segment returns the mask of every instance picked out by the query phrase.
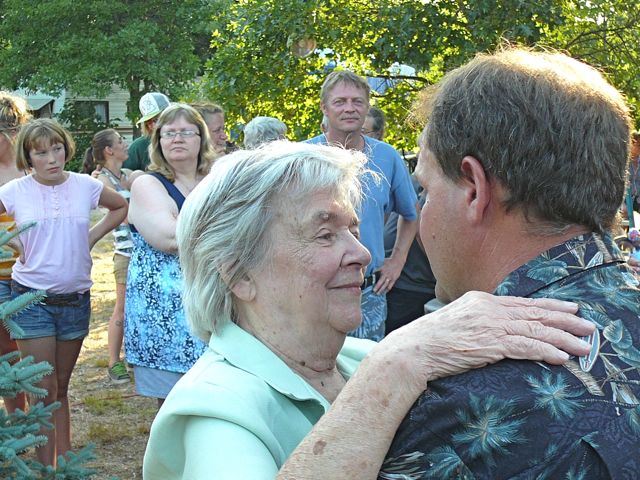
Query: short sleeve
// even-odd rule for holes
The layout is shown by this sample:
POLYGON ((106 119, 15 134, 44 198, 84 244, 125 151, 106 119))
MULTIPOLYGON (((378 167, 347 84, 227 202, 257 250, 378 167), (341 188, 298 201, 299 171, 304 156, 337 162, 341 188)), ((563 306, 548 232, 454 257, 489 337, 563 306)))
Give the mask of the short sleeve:
POLYGON ((8 215, 14 216, 17 180, 13 180, 0 187, 0 201, 3 205, 8 215))
POLYGON ((417 197, 415 190, 412 184, 410 175, 408 170, 398 153, 394 157, 393 174, 391 187, 393 210, 406 219, 411 221, 417 219, 416 207, 417 197))
POLYGON ((88 175, 78 174, 82 182, 87 182, 88 187, 91 201, 91 209, 94 209, 98 207, 101 194, 104 187, 104 184, 98 180, 88 175))
POLYGON ((184 434, 185 452, 190 452, 185 459, 183 477, 196 480, 212 478, 212 472, 215 472, 215 478, 219 480, 232 480, 245 478, 255 480, 272 480, 276 477, 278 470, 274 459, 264 444, 253 434, 244 428, 233 423, 219 419, 200 417, 191 417, 185 427, 184 434), (211 439, 223 439, 223 441, 211 442, 211 439))

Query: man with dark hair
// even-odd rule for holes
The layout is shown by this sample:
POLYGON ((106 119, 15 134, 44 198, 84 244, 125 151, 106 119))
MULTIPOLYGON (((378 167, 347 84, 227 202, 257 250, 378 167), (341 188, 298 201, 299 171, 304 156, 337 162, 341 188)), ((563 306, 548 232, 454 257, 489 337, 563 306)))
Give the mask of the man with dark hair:
POLYGON ((331 144, 366 153, 368 160, 367 166, 374 174, 364 178, 364 196, 360 211, 360 240, 371 254, 372 260, 365 273, 366 278, 362 286, 362 322, 359 328, 349 335, 380 341, 383 337, 386 315, 386 294, 393 286, 400 274, 417 231, 417 200, 408 171, 397 151, 388 144, 363 135, 362 129, 369 107, 369 86, 365 80, 351 71, 333 71, 326 77, 321 90, 321 107, 326 123, 326 132, 309 140, 309 143, 331 144), (385 215, 393 212, 399 213, 396 241, 389 257, 385 258, 383 235, 385 215))
POLYGON ((578 302, 580 315, 598 326, 589 339, 593 349, 587 357, 573 358, 563 368, 526 361, 505 361, 457 376, 431 382, 403 421, 381 470, 380 478, 523 478, 637 478, 640 466, 640 285, 608 233, 624 195, 630 140, 630 118, 623 98, 595 69, 559 53, 533 53, 523 49, 506 49, 493 55, 479 55, 466 65, 447 74, 437 87, 420 98, 419 105, 430 118, 421 138, 421 153, 415 175, 430 195, 421 215, 421 236, 437 281, 436 292, 439 299, 449 302, 472 290, 527 297, 550 297, 578 302))
POLYGON ((366 116, 362 129, 362 134, 382 141, 384 140, 386 122, 384 112, 377 108, 371 106, 366 116))

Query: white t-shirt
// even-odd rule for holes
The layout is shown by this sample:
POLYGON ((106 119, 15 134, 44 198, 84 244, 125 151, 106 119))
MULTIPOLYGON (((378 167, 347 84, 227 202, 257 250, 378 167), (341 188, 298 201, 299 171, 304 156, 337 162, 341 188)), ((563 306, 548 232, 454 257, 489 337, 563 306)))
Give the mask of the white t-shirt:
POLYGON ((69 177, 64 183, 54 186, 42 185, 30 176, 16 179, 0 187, 0 199, 8 214, 14 216, 17 225, 21 226, 34 220, 37 224, 19 235, 25 250, 25 262, 17 261, 13 268, 12 278, 17 282, 30 288, 46 290, 57 294, 88 291, 92 285, 91 276, 92 261, 89 248, 88 238, 91 210, 97 207, 103 186, 101 182, 87 175, 69 172, 69 177))

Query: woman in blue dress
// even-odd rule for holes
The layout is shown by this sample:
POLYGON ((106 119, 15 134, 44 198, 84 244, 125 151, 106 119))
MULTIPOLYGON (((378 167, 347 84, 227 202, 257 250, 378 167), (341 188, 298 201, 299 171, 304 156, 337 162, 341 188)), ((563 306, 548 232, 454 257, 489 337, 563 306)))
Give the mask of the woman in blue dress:
POLYGON ((190 333, 185 319, 181 298, 182 282, 175 236, 176 220, 183 202, 208 171, 214 155, 211 147, 207 128, 200 114, 191 107, 183 104, 171 104, 160 116, 151 137, 149 174, 140 176, 132 185, 129 215, 134 245, 127 280, 125 311, 125 349, 128 362, 133 365, 137 393, 158 399, 159 406, 175 383, 195 362, 205 349, 205 344, 190 333))

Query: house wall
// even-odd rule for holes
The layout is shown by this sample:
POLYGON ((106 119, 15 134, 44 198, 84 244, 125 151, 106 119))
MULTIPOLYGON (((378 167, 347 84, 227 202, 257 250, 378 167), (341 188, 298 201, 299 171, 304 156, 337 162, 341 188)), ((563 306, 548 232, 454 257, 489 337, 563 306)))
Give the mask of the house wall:
POLYGON ((133 130, 133 126, 126 116, 126 104, 129 98, 128 91, 117 86, 113 86, 111 91, 106 97, 86 96, 78 96, 73 94, 73 92, 67 92, 67 101, 107 101, 109 110, 109 121, 116 124, 116 128, 123 137, 129 141, 132 141, 133 130))
POLYGON ((72 91, 64 91, 57 97, 49 96, 40 92, 27 91, 23 89, 12 92, 27 99, 31 98, 38 99, 45 98, 53 100, 52 111, 54 116, 60 113, 64 107, 65 101, 108 101, 109 121, 116 124, 116 128, 122 136, 130 142, 133 137, 133 126, 126 116, 126 104, 129 98, 128 91, 117 86, 113 86, 111 92, 105 97, 75 95, 72 91))

